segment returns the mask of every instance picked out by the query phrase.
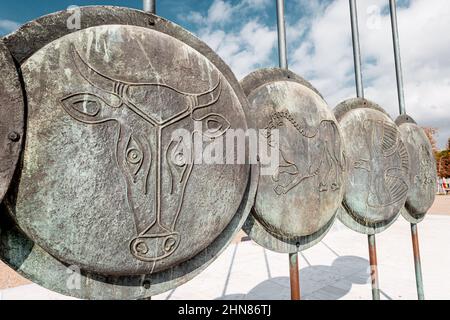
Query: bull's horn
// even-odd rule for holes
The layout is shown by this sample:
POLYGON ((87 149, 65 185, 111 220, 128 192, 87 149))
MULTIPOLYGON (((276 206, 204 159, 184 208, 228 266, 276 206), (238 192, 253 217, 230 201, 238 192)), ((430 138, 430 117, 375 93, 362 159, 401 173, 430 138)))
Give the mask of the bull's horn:
POLYGON ((76 49, 73 43, 70 47, 71 54, 75 65, 80 74, 85 80, 98 89, 111 93, 116 94, 115 88, 122 82, 108 77, 102 74, 90 65, 82 58, 80 54, 76 49))
POLYGON ((193 108, 194 112, 197 109, 204 108, 212 105, 219 101, 222 91, 222 87, 220 75, 218 73, 218 79, 216 85, 215 85, 207 91, 199 94, 193 95, 196 101, 195 105, 193 108))

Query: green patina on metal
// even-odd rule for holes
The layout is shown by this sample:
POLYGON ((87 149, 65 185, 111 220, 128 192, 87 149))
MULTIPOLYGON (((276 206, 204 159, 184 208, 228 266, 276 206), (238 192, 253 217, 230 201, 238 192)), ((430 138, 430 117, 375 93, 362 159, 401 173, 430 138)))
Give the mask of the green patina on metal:
POLYGON ((367 234, 376 234, 386 229, 395 221, 406 201, 409 188, 409 174, 410 166, 408 153, 397 126, 383 109, 377 105, 363 98, 355 98, 343 102, 335 108, 335 114, 341 128, 345 142, 349 173, 346 185, 346 192, 339 217, 342 222, 355 231, 367 234))
POLYGON ((410 156, 410 187, 406 202, 405 207, 402 211, 402 214, 409 223, 418 223, 423 220, 427 212, 433 204, 437 190, 437 172, 436 163, 432 149, 431 144, 424 131, 409 115, 402 115, 397 118, 396 123, 399 127, 400 133, 410 156))
POLYGON ((9 187, 18 163, 22 147, 24 127, 24 110, 25 106, 22 92, 23 90, 19 77, 18 71, 11 55, 8 49, 0 39, 0 68, 1 72, 0 81, 0 202, 1 202, 9 187))
POLYGON ((244 229, 254 241, 271 250, 287 253, 298 252, 315 244, 324 236, 331 226, 344 194, 344 186, 346 170, 343 144, 337 122, 327 105, 318 92, 308 82, 291 72, 283 69, 263 69, 250 74, 241 83, 250 101, 249 122, 255 128, 268 130, 259 134, 265 134, 265 142, 273 152, 277 153, 279 162, 274 168, 261 175, 255 204, 253 212, 245 224, 244 229), (279 146, 274 140, 273 130, 279 131, 279 146))
POLYGON ((81 7, 82 25, 81 30, 68 30, 66 24, 70 12, 64 11, 41 18, 25 26, 4 40, 21 67, 27 100, 27 132, 22 167, 2 209, 10 215, 2 215, 0 252, 4 261, 30 279, 52 290, 79 298, 145 298, 171 289, 191 279, 213 261, 240 229, 251 207, 256 191, 257 167, 246 164, 239 165, 192 163, 192 138, 199 133, 194 124, 200 123, 210 141, 219 138, 231 129, 247 130, 247 100, 232 72, 216 54, 198 39, 181 28, 157 16, 134 10, 112 7, 81 7), (79 270, 79 286, 68 285, 75 275, 69 270, 79 270))

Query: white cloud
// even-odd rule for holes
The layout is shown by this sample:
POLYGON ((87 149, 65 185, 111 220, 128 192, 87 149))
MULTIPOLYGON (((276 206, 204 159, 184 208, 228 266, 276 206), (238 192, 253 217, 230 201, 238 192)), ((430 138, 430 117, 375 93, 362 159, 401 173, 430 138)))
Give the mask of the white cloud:
POLYGON ((271 3, 269 0, 242 0, 233 6, 230 1, 215 0, 210 7, 206 16, 202 16, 199 12, 193 12, 185 19, 197 25, 196 33, 203 40, 227 62, 235 73, 236 77, 240 79, 256 69, 270 64, 276 43, 276 30, 274 25, 270 27, 266 25, 257 18, 252 19, 248 18, 250 10, 254 13, 262 10, 271 3))
MULTIPOLYGON (((407 111, 420 125, 437 127, 440 131, 439 144, 443 148, 450 134, 450 18, 450 0, 433 0, 432 4, 426 0, 401 1, 398 11, 399 29, 404 72, 406 103, 407 111)), ((286 2, 288 19, 289 63, 292 70, 313 83, 327 100, 331 108, 346 98, 355 96, 353 59, 349 10, 348 0, 320 1, 298 0, 290 3, 286 2)), ((191 15, 198 25, 197 34, 222 56, 240 79, 257 68, 278 64, 273 53, 276 47, 276 26, 257 16, 264 17, 275 12, 264 12, 271 3, 267 0, 242 0, 233 6, 231 1, 215 0, 209 10, 207 16, 197 14, 191 15)), ((363 71, 366 97, 381 105, 395 118, 398 114, 398 106, 390 20, 386 0, 358 0, 358 10, 360 21, 361 47, 364 60, 363 71)))
POLYGON ((233 8, 231 4, 227 2, 220 0, 215 0, 211 6, 208 11, 208 16, 206 20, 207 22, 211 24, 216 23, 222 23, 228 21, 232 16, 233 12, 233 8))
MULTIPOLYGON (((439 143, 443 148, 450 133, 450 18, 450 2, 446 0, 434 0, 432 5, 427 0, 411 0, 409 6, 398 8, 399 30, 404 73, 406 104, 407 111, 420 125, 440 128, 439 143)), ((309 29, 302 43, 292 50, 291 59, 291 66, 293 70, 309 79, 322 93, 332 107, 344 99, 355 95, 348 1, 344 0, 336 0, 325 8, 318 7, 315 16, 308 21, 309 29)), ((358 8, 362 55, 364 59, 363 74, 365 85, 365 94, 367 98, 379 104, 389 112, 394 119, 398 114, 398 105, 390 19, 388 14, 380 15, 380 11, 386 13, 386 1, 374 0, 370 1, 358 1, 358 8)))
POLYGON ((220 30, 212 30, 206 29, 200 32, 199 36, 215 50, 230 66, 239 80, 261 66, 270 63, 272 53, 276 43, 276 31, 268 28, 255 20, 247 23, 239 30, 235 32, 226 33, 220 30))
POLYGON ((0 19, 0 35, 6 34, 11 32, 19 28, 20 26, 20 24, 16 22, 9 20, 0 19))
POLYGON ((210 28, 219 26, 222 27, 226 24, 240 23, 240 18, 244 17, 246 14, 253 15, 264 9, 271 4, 271 0, 241 0, 234 5, 228 0, 214 0, 208 9, 206 15, 202 15, 200 12, 192 11, 186 16, 182 15, 179 16, 180 19, 196 24, 200 27, 206 27, 210 28))

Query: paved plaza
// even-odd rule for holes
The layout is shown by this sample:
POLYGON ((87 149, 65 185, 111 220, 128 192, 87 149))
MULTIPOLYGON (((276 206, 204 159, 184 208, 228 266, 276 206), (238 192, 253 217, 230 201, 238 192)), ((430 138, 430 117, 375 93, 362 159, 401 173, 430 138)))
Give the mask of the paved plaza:
MULTIPOLYGON (((262 248, 251 241, 235 241, 211 266, 196 278, 175 290, 154 297, 154 299, 252 299, 261 300, 290 298, 287 255, 274 253, 262 248)), ((369 271, 367 237, 352 231, 337 222, 321 243, 303 252, 299 258, 302 299, 322 300, 349 299, 371 299, 371 289, 369 271)), ((426 299, 450 299, 450 278, 446 276, 450 267, 450 197, 438 196, 431 212, 419 226, 420 246, 426 299)), ((416 299, 415 277, 409 224, 401 217, 391 228, 377 236, 377 244, 379 268, 379 277, 382 299, 416 299)), ((0 299, 67 299, 67 298, 44 289, 17 276, 3 264, 0 268, 0 293, 0 299)))

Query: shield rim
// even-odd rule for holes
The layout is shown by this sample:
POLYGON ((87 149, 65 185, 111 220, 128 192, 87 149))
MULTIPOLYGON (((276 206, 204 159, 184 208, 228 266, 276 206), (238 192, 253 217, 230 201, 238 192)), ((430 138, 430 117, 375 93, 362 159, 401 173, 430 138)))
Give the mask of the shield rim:
MULTIPOLYGON (((338 220, 353 231, 368 235, 374 235, 382 232, 389 228, 392 224, 396 222, 400 214, 401 210, 394 215, 390 220, 378 223, 374 226, 363 225, 353 218, 351 214, 349 214, 345 204, 345 196, 338 214, 338 220)), ((334 110, 335 115, 339 123, 340 123, 342 119, 347 113, 357 109, 370 109, 381 113, 386 116, 395 123, 390 116, 384 109, 374 102, 371 101, 364 98, 352 98, 343 101, 336 106, 334 110)), ((404 203, 402 207, 404 207, 404 203)))
MULTIPOLYGON (((247 164, 249 176, 245 192, 242 196, 239 208, 226 228, 209 246, 192 258, 170 269, 149 275, 121 276, 107 276, 81 271, 81 282, 85 288, 81 290, 71 290, 67 288, 66 283, 55 281, 54 271, 61 277, 67 276, 67 267, 35 244, 18 230, 17 226, 8 226, 4 230, 0 224, 1 243, 0 250, 0 259, 12 268, 27 278, 54 291, 74 297, 88 299, 144 299, 170 290, 192 279, 209 266, 227 247, 238 233, 250 211, 256 195, 257 182, 259 177, 259 166, 247 164), (18 264, 19 259, 25 261, 29 254, 35 254, 34 264, 18 264), (28 252, 21 252, 20 247, 26 243, 33 244, 28 252), (149 289, 144 289, 143 284, 148 281, 152 282, 149 289), (125 293, 117 290, 120 286, 128 288, 125 293), (47 270, 54 270, 50 277, 47 270)), ((15 32, 5 37, 5 43, 14 58, 21 65, 31 56, 49 43, 66 35, 93 27, 105 25, 125 25, 142 27, 161 32, 182 41, 207 58, 222 74, 231 86, 239 101, 248 126, 248 117, 246 113, 248 102, 238 81, 228 65, 208 46, 198 38, 183 28, 165 19, 153 14, 134 9, 110 6, 87 6, 78 8, 82 16, 80 29, 73 30, 67 29, 66 22, 74 12, 68 10, 60 11, 39 18, 24 25, 15 32)))
MULTIPOLYGON (((312 247, 321 241, 333 226, 337 216, 338 208, 327 224, 313 234, 306 236, 287 238, 281 238, 268 231, 253 215, 254 206, 243 227, 244 232, 256 243, 269 250, 281 253, 297 253, 312 247)), ((298 83, 312 90, 323 99, 322 95, 318 91, 312 84, 293 72, 289 70, 278 68, 265 68, 254 71, 241 80, 241 84, 247 96, 252 92, 261 86, 272 82, 287 81, 298 83)))
MULTIPOLYGON (((10 140, 11 143, 14 143, 14 151, 8 158, 12 163, 11 167, 5 170, 5 178, 0 180, 0 204, 6 196, 14 178, 14 174, 19 166, 20 159, 23 149, 25 126, 25 106, 23 82, 21 78, 20 73, 10 52, 0 37, 0 56, 4 58, 2 60, 5 64, 1 70, 5 73, 9 73, 8 77, 3 76, 0 80, 5 79, 13 79, 14 83, 10 83, 13 87, 14 92, 12 95, 8 95, 5 100, 11 102, 1 107, 0 108, 5 108, 8 114, 15 114, 15 120, 19 121, 14 123, 7 122, 7 136, 0 137, 0 141, 5 141, 10 140), (14 133, 18 134, 17 140, 12 141, 8 138, 9 133, 14 133)), ((1 154, 4 150, 0 150, 1 154)))
MULTIPOLYGON (((409 196, 408 195, 405 206, 402 208, 401 213, 403 217, 407 220, 407 222, 414 224, 418 224, 424 220, 428 212, 431 207, 431 205, 426 212, 419 215, 417 217, 411 214, 408 209, 407 205, 409 200, 409 196)), ((421 130, 417 123, 412 117, 407 114, 403 114, 398 117, 395 121, 395 122, 399 128, 400 132, 402 129, 402 125, 407 124, 412 124, 416 126, 416 130, 421 130)))

